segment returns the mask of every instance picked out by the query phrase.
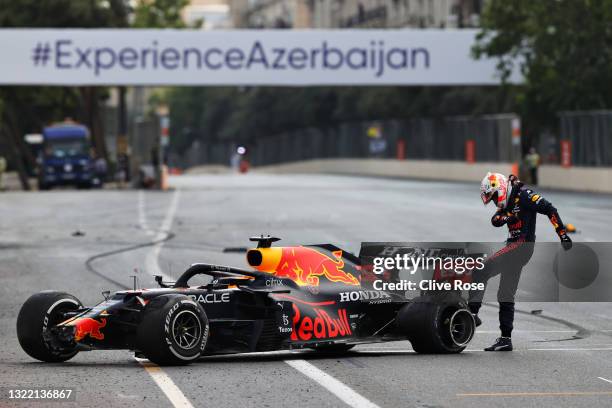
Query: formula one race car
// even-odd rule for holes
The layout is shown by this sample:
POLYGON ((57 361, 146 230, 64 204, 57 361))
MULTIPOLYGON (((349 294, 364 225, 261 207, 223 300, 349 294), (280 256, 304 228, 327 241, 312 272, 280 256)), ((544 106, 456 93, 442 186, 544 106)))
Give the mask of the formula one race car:
POLYGON ((450 291, 432 294, 423 293, 417 298, 408 300, 400 294, 367 288, 360 284, 362 268, 359 258, 330 244, 292 247, 271 247, 278 237, 250 238, 259 245, 247 252, 247 261, 254 271, 200 263, 192 265, 173 283, 163 282, 161 277, 155 276, 160 288, 119 291, 94 307, 84 307, 76 297, 63 292, 45 291, 31 296, 21 308, 17 322, 18 339, 25 352, 39 360, 50 362, 66 361, 81 351, 100 349, 130 349, 158 364, 186 364, 204 355, 308 348, 323 352, 344 353, 358 344, 410 339, 415 351, 422 353, 460 353, 472 338, 475 330, 474 320, 459 292, 450 291), (195 286, 189 284, 206 274, 208 281, 195 286))

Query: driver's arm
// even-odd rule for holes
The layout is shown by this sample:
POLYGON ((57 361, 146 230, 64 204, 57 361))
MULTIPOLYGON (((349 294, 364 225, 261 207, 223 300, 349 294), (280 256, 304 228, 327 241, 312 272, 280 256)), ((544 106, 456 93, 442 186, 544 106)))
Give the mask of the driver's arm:
POLYGON ((561 241, 564 245, 565 250, 571 248, 571 240, 568 236, 564 225, 560 217, 556 208, 548 201, 540 195, 531 190, 525 190, 521 195, 521 202, 528 208, 533 209, 539 213, 546 215, 549 219, 561 241))
POLYGON ((522 203, 527 206, 527 208, 534 210, 539 213, 547 216, 558 235, 565 233, 565 227, 560 217, 556 208, 548 201, 545 198, 531 190, 525 190, 521 198, 522 203))

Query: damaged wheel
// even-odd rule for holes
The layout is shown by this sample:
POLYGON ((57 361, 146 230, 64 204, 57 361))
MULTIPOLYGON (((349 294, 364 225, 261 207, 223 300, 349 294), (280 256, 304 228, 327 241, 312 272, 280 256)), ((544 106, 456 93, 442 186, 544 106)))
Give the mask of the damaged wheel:
POLYGON ((475 330, 475 324, 474 319, 463 300, 458 296, 447 296, 443 297, 419 297, 402 307, 398 313, 396 321, 400 330, 406 334, 416 352, 421 353, 438 354, 459 353, 464 350, 473 337, 475 330))
POLYGON ((83 306, 76 297, 64 292, 52 291, 44 291, 31 296, 24 304, 19 312, 16 325, 18 341, 25 352, 33 358, 46 362, 61 362, 69 360, 76 355, 77 351, 73 349, 55 348, 45 340, 44 334, 55 325, 65 320, 64 312, 73 311, 83 306))

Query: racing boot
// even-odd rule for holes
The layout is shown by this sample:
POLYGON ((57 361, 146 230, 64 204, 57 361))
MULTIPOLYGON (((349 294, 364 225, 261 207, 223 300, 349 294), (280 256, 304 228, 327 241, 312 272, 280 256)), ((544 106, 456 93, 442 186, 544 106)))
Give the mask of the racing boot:
POLYGON ((473 314, 474 321, 475 323, 475 327, 478 327, 482 325, 482 321, 477 314, 473 314))
POLYGON ((499 337, 493 345, 484 349, 484 351, 512 351, 513 349, 512 342, 510 337, 499 337))

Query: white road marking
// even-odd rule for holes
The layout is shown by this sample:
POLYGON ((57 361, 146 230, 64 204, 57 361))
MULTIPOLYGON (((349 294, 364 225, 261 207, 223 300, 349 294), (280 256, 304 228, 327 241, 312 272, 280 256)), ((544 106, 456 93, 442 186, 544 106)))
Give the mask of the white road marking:
MULTIPOLYGON (((517 332, 526 333, 575 333, 578 331, 576 330, 519 330, 515 329, 512 333, 519 333, 517 332)), ((476 333, 479 334, 486 334, 499 333, 499 329, 495 330, 477 330, 476 333)))
POLYGON ((135 358, 144 368, 152 378, 157 385, 164 393, 174 407, 193 408, 193 406, 189 400, 185 396, 182 392, 172 380, 160 367, 155 364, 151 363, 147 360, 135 358))
POLYGON ((301 373, 313 380, 333 394, 349 406, 359 408, 379 408, 379 406, 364 397, 345 384, 306 361, 302 360, 285 360, 286 363, 301 373))
POLYGON ((142 400, 143 398, 142 396, 134 394, 124 394, 119 392, 117 395, 119 398, 124 399, 134 400, 138 399, 142 400))
POLYGON ((612 384, 612 380, 607 379, 602 377, 596 377, 601 380, 612 384))
POLYGON ((485 393, 466 393, 456 394, 457 397, 541 397, 558 396, 562 397, 585 396, 593 396, 612 395, 612 392, 604 391, 569 391, 565 392, 507 392, 485 393))
POLYGON ((577 348, 535 348, 527 349, 527 351, 607 351, 612 350, 612 347, 605 348, 603 347, 596 347, 592 348, 584 347, 586 348, 581 348, 575 347, 577 348))
MULTIPOLYGON (((585 347, 583 348, 577 347, 575 348, 542 348, 514 349, 516 351, 607 351, 612 350, 612 347, 585 347)), ((385 354, 396 354, 413 353, 417 353, 411 349, 357 349, 354 351, 358 354, 362 353, 385 354)), ((484 350, 476 349, 465 349, 462 353, 479 352, 484 352, 484 350)))
MULTIPOLYGON (((166 373, 157 365, 146 360, 135 358, 146 370, 174 407, 193 408, 193 406, 178 387, 166 373)), ((149 235, 153 235, 153 241, 159 241, 166 237, 171 226, 178 207, 179 193, 180 190, 176 189, 173 194, 164 219, 157 233, 149 228, 146 217, 144 192, 140 190, 138 207, 139 213, 139 224, 149 235)), ((145 261, 145 266, 148 273, 152 275, 162 275, 163 279, 170 281, 175 279, 163 273, 159 265, 159 256, 164 242, 157 242, 147 253, 145 261)))
MULTIPOLYGON (((174 281, 175 279, 163 272, 159 265, 159 256, 164 243, 165 242, 157 242, 148 252, 145 259, 145 270, 151 275, 161 275, 165 281, 174 281)), ((172 223, 178 207, 178 203, 180 195, 180 190, 176 189, 173 194, 164 219, 159 229, 153 238, 153 241, 160 241, 166 236, 172 225, 172 223)), ((145 226, 146 224, 146 214, 145 216, 145 226)))
POLYGON ((145 195, 143 190, 139 190, 138 199, 138 219, 140 227, 144 230, 146 234, 151 236, 155 233, 149 226, 147 222, 146 216, 145 199, 145 195))

